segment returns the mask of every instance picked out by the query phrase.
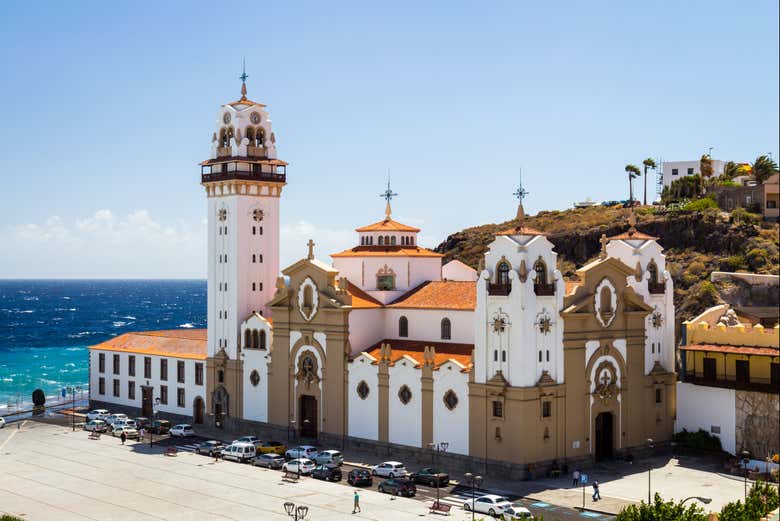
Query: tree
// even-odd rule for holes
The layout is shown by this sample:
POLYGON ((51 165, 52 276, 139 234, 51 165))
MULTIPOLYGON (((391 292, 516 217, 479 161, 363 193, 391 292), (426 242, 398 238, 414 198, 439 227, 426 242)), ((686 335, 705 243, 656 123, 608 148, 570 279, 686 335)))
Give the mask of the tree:
POLYGON ((653 504, 648 504, 643 501, 638 505, 631 505, 622 510, 616 518, 616 521, 706 521, 706 517, 702 508, 692 502, 687 505, 671 501, 665 502, 658 493, 655 493, 653 504))
POLYGON ((45 403, 46 399, 44 391, 40 389, 35 389, 32 394, 33 404, 37 407, 42 407, 45 403))
POLYGON ((685 176, 672 182, 669 186, 664 187, 661 196, 663 204, 668 204, 674 202, 678 202, 685 199, 691 199, 699 197, 701 190, 702 181, 700 176, 698 174, 691 176, 685 176))
POLYGON ((630 201, 632 204, 634 200, 633 191, 633 180, 638 177, 639 177, 641 173, 638 167, 632 164, 628 164, 625 168, 625 172, 628 173, 630 190, 630 201))
POLYGON ((702 180, 701 193, 703 196, 705 188, 705 185, 710 179, 713 175, 714 171, 712 165, 712 160, 710 156, 706 154, 701 156, 700 163, 700 172, 702 180))
POLYGON ((772 485, 758 480, 751 488, 750 492, 745 502, 738 501, 729 503, 724 506, 719 516, 719 521, 758 521, 768 513, 777 508, 779 503, 777 489, 772 485))
POLYGON ((724 167, 723 175, 721 175, 721 179, 726 180, 731 180, 740 175, 740 166, 736 163, 732 161, 728 161, 724 167))
POLYGON ((757 182, 762 183, 766 181, 770 177, 778 173, 778 164, 771 158, 765 155, 760 155, 752 164, 752 170, 757 182))
POLYGON ((655 162, 652 158, 648 158, 643 161, 644 173, 644 191, 643 204, 647 206, 647 175, 648 169, 656 169, 657 167, 655 162))

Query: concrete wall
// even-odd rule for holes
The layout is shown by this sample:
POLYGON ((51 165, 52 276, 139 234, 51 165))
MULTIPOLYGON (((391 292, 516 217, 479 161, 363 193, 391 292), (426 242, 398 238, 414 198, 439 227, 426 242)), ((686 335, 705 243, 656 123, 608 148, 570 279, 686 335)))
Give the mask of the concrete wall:
MULTIPOLYGON (((664 186, 668 186, 674 181, 688 175, 693 175, 700 174, 700 160, 692 161, 677 161, 663 162, 661 166, 663 173, 663 182, 664 186), (677 169, 677 175, 673 175, 673 169, 677 169), (692 174, 688 174, 688 169, 693 169, 692 174)), ((712 159, 713 177, 719 177, 723 173, 726 161, 712 159)))
POLYGON ((347 392, 349 413, 348 422, 348 435, 354 437, 375 440, 379 439, 378 424, 379 407, 378 403, 379 395, 377 372, 377 367, 367 355, 360 355, 349 364, 349 375, 347 392), (364 400, 357 394, 357 387, 361 381, 365 381, 369 389, 368 395, 364 400))
POLYGON ((468 373, 461 372, 461 367, 448 361, 433 372, 434 379, 433 384, 433 443, 449 442, 448 452, 463 454, 468 454, 469 409, 468 398, 468 373), (453 391, 458 398, 458 402, 455 408, 451 410, 445 405, 444 396, 449 390, 453 391))
POLYGON ((390 379, 389 384, 389 405, 388 409, 389 441, 396 444, 420 447, 422 442, 422 393, 420 375, 420 371, 414 367, 415 363, 410 360, 400 360, 389 368, 390 379), (411 400, 406 404, 401 403, 398 393, 403 385, 408 386, 412 394, 411 400))
POLYGON ((701 429, 720 438, 723 450, 732 454, 736 454, 736 392, 732 389, 725 389, 696 385, 688 383, 677 382, 677 414, 675 424, 675 433, 685 429, 691 432, 695 432, 701 429), (713 427, 720 428, 720 433, 713 432, 713 427))

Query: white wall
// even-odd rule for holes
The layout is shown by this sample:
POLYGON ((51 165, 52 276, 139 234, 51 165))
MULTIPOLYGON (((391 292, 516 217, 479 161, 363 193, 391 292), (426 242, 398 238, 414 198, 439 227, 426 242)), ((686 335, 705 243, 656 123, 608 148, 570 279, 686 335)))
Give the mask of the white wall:
POLYGON ((378 389, 377 366, 373 364, 371 358, 365 355, 359 355, 349 364, 348 385, 348 430, 349 436, 373 440, 378 440, 378 389), (364 400, 357 394, 357 387, 360 381, 365 381, 369 388, 369 394, 364 400))
POLYGON ((442 266, 442 279, 457 281, 476 281, 478 276, 477 271, 465 264, 457 260, 453 260, 442 266))
POLYGON ((370 309, 352 309, 349 313, 349 338, 352 355, 360 352, 384 339, 385 337, 384 316, 387 310, 378 308, 370 309))
POLYGON ((448 451, 460 454, 468 454, 469 417, 468 390, 468 373, 463 373, 458 365, 451 362, 447 362, 434 371, 433 412, 433 443, 449 442, 448 451), (445 405, 443 398, 446 392, 451 389, 457 395, 458 403, 454 410, 449 410, 445 405))
POLYGON ((389 442, 394 443, 420 447, 422 442, 421 422, 422 418, 422 405, 420 374, 420 370, 414 368, 414 362, 407 360, 400 360, 389 368, 390 381, 389 386, 389 442), (411 400, 404 406, 397 394, 403 384, 408 386, 412 394, 411 400))
POLYGON ((413 257, 367 256, 363 257, 334 258, 333 267, 339 271, 341 276, 345 277, 351 282, 365 291, 382 303, 389 303, 413 288, 427 281, 434 280, 441 280, 441 257, 413 257), (395 291, 376 291, 377 274, 380 270, 384 270, 385 266, 393 271, 395 275, 395 291))
POLYGON ((268 372, 267 365, 269 361, 269 354, 273 339, 273 332, 270 324, 264 317, 254 314, 241 324, 241 336, 243 363, 243 418, 267 423, 268 415, 268 372), (263 330, 266 334, 266 349, 255 349, 245 345, 245 334, 246 330, 263 330), (260 378, 258 383, 255 387, 251 381, 251 373, 256 370, 260 378))
POLYGON ((440 342, 463 343, 474 343, 474 312, 470 311, 435 309, 418 309, 388 308, 384 310, 385 314, 384 333, 386 338, 399 339, 398 334, 399 330, 398 325, 400 317, 406 316, 408 321, 408 340, 419 340, 440 342), (441 340, 441 321, 445 318, 449 318, 451 325, 451 340, 441 340))
MULTIPOLYGON (((662 163, 663 179, 664 186, 668 186, 674 181, 689 175, 695 175, 700 174, 700 160, 692 161, 674 161, 662 163), (677 169, 678 175, 673 175, 673 169, 677 169), (688 174, 688 169, 693 169, 692 174, 688 174)), ((723 173, 726 161, 720 160, 712 160, 713 176, 718 177, 723 173)))
POLYGON ((702 386, 678 381, 676 391, 677 409, 675 425, 675 432, 679 432, 685 429, 694 433, 700 429, 720 437, 723 450, 735 455, 736 449, 736 411, 735 390, 702 386), (720 426, 720 434, 716 434, 711 431, 712 426, 720 426))

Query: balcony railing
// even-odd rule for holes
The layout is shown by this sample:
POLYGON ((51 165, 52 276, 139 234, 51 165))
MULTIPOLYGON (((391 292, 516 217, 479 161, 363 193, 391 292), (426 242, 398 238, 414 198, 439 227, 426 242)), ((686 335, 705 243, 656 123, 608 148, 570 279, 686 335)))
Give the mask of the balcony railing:
POLYGON ((537 296, 551 296, 555 294, 555 287, 554 283, 544 284, 540 283, 538 284, 534 284, 534 291, 537 296))
POLYGON ((718 379, 711 379, 703 377, 687 374, 681 379, 687 383, 691 383, 705 386, 749 391, 771 393, 780 393, 780 383, 772 383, 768 380, 759 381, 737 382, 736 380, 718 379))
POLYGON ((648 287, 649 293, 654 294, 665 294, 665 282, 656 282, 648 281, 648 287))
POLYGON ((286 166, 270 166, 257 163, 251 163, 235 161, 228 162, 201 166, 202 182, 209 182, 229 180, 265 181, 286 183, 286 166))
POLYGON ((489 283, 488 287, 488 291, 489 295, 504 296, 509 295, 511 288, 511 283, 500 284, 496 283, 489 283))

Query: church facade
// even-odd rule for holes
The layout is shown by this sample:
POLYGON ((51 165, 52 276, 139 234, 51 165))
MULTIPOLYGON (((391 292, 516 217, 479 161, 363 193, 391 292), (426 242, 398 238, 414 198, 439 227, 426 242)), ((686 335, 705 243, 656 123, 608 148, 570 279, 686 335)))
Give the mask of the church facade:
MULTIPOLYGON (((276 157, 276 140, 265 106, 247 99, 244 85, 241 100, 221 106, 215 125, 210 158, 202 163, 201 181, 208 199, 208 329, 202 351, 205 366, 204 421, 220 426, 237 419, 294 431, 305 438, 338 437, 425 448, 432 443, 448 442, 448 451, 477 458, 523 464, 577 457, 609 457, 621 450, 671 438, 675 406, 672 284, 657 240, 631 227, 625 234, 603 239, 601 256, 578 271, 578 281, 565 281, 557 267, 557 254, 544 233, 525 226, 521 189, 517 228, 497 234, 477 271, 456 260, 443 264, 442 255, 418 245, 419 230, 392 218, 390 186, 383 219, 356 229, 355 247, 331 254, 332 263, 316 257, 314 241, 309 241, 307 256, 279 271, 279 212, 288 165, 276 157)), ((94 345, 93 356, 109 348, 94 345)))

